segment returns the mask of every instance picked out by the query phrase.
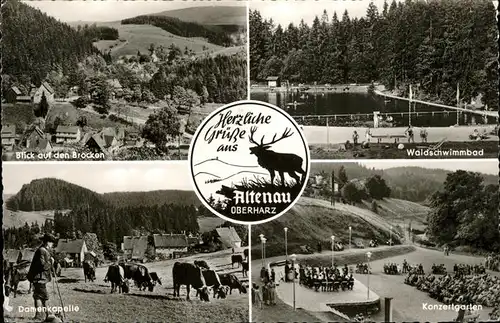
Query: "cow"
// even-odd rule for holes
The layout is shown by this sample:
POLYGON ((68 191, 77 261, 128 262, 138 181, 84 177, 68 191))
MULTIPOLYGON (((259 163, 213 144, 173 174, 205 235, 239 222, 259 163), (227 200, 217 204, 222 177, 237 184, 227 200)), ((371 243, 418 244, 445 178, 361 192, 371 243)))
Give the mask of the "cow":
POLYGON ((247 277, 247 275, 249 268, 249 264, 247 260, 241 263, 242 267, 242 275, 243 277, 247 277))
POLYGON ((239 280, 234 274, 221 274, 219 276, 221 284, 224 285, 229 286, 229 294, 232 294, 232 290, 234 289, 238 289, 241 295, 241 293, 247 294, 247 290, 246 288, 239 280))
POLYGON ((247 259, 248 259, 249 250, 248 249, 244 249, 243 253, 246 260, 247 259))
POLYGON ((92 282, 96 279, 95 270, 94 264, 91 262, 87 260, 85 260, 82 265, 83 269, 85 282, 87 282, 87 279, 92 282))
POLYGON ((118 288, 118 292, 121 293, 127 293, 129 292, 129 288, 128 281, 123 277, 125 277, 124 268, 121 266, 117 264, 113 264, 108 267, 108 269, 107 273, 104 279, 104 282, 111 282, 111 293, 115 293, 117 286, 118 288))
POLYGON ((207 270, 211 268, 208 265, 206 261, 202 260, 195 260, 194 263, 194 265, 202 269, 207 269, 207 270))
POLYGON ((159 277, 156 272, 151 272, 150 275, 152 279, 154 285, 156 285, 158 283, 160 285, 162 285, 161 279, 159 277))
MULTIPOLYGON (((208 288, 212 288, 213 292, 213 298, 217 298, 215 297, 218 296, 218 298, 226 298, 226 294, 222 291, 225 289, 221 289, 222 285, 218 274, 213 270, 202 270, 203 278, 204 276, 205 283, 208 288)), ((198 296, 199 292, 197 292, 198 296)))
POLYGON ((231 258, 231 263, 233 268, 234 268, 234 264, 237 263, 239 269, 240 265, 243 261, 243 256, 241 255, 232 255, 231 258))
POLYGON ((151 293, 154 289, 155 283, 153 280, 146 267, 142 265, 131 263, 121 263, 120 266, 122 266, 124 270, 125 274, 125 279, 132 279, 136 285, 141 291, 147 288, 151 293))
MULTIPOLYGON (((27 276, 31 263, 28 261, 24 261, 18 264, 14 264, 10 265, 5 276, 5 282, 7 282, 10 287, 10 290, 13 291, 14 297, 15 299, 17 295, 17 290, 19 282, 28 280, 27 276)), ((32 288, 32 284, 30 281, 28 293, 31 293, 32 288)))
POLYGON ((190 301, 190 288, 191 286, 196 289, 199 293, 200 300, 205 301, 209 301, 208 289, 206 285, 204 277, 201 269, 193 264, 189 263, 176 262, 173 267, 172 272, 173 281, 174 289, 174 296, 180 296, 180 288, 182 285, 186 285, 186 292, 187 296, 186 299, 190 301))

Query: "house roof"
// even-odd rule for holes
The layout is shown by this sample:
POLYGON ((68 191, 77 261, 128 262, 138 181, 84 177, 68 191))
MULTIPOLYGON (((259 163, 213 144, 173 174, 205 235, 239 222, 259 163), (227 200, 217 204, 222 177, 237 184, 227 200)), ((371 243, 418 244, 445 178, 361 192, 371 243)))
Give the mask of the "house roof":
POLYGON ((154 240, 155 248, 183 248, 188 246, 188 240, 185 234, 154 234, 153 236, 154 240))
POLYGON ((43 82, 41 86, 45 87, 50 93, 54 93, 54 91, 52 87, 46 82, 43 82))
POLYGON ((6 249, 8 250, 4 250, 3 255, 5 260, 6 260, 10 263, 17 263, 21 254, 21 252, 20 250, 10 249, 6 249))
POLYGON ((124 249, 132 249, 132 259, 142 259, 146 256, 145 255, 148 245, 148 237, 146 236, 142 236, 138 237, 124 237, 124 245, 124 249), (125 244, 128 247, 133 247, 131 248, 125 248, 125 244), (129 240, 127 244, 127 239, 125 239, 125 238, 129 238, 129 240))
POLYGON ((216 231, 219 236, 219 240, 223 243, 222 244, 228 248, 235 247, 237 243, 241 243, 241 239, 234 228, 235 227, 223 227, 219 228, 216 228, 216 231))
POLYGON ((107 84, 115 89, 122 89, 122 86, 118 80, 119 79, 109 79, 105 82, 107 82, 107 84))
POLYGON ((15 125, 5 125, 7 126, 3 126, 1 130, 2 135, 5 134, 15 134, 16 130, 16 129, 15 125))
POLYGON ((75 134, 79 131, 79 127, 77 126, 67 126, 59 125, 57 128, 56 132, 69 133, 73 133, 75 134))
POLYGON ((74 253, 78 253, 82 252, 85 243, 83 239, 77 239, 73 240, 67 239, 59 239, 58 244, 57 242, 56 252, 74 253))
POLYGON ((16 86, 12 86, 14 87, 11 87, 11 90, 17 95, 21 95, 22 93, 20 89, 16 86))
POLYGON ((32 261, 35 251, 30 249, 24 249, 21 251, 22 257, 21 255, 21 260, 32 261))
POLYGON ((113 136, 119 139, 124 137, 125 133, 124 129, 120 127, 112 128, 114 127, 107 127, 102 129, 101 133, 106 136, 113 136))
POLYGON ((86 143, 83 145, 87 145, 91 139, 92 140, 98 145, 98 146, 102 152, 107 152, 107 151, 106 147, 108 146, 106 143, 105 139, 102 137, 100 133, 96 133, 98 134, 93 134, 87 137, 87 138, 84 142, 86 143))
POLYGON ((280 78, 277 76, 269 76, 265 79, 268 81, 276 81, 280 78))

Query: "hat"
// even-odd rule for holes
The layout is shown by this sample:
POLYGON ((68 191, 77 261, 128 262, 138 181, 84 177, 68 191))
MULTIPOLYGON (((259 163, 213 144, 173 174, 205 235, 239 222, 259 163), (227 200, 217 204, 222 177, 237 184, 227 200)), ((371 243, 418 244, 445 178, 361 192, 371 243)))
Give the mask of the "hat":
POLYGON ((56 242, 57 240, 57 238, 53 235, 49 233, 46 233, 41 237, 41 241, 44 242, 56 242))

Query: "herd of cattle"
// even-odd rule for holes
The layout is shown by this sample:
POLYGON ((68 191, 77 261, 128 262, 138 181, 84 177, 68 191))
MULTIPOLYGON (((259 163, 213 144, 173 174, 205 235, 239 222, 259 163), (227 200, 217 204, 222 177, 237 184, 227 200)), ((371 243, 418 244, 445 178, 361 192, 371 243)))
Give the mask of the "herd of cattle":
MULTIPOLYGON (((194 263, 182 262, 176 262, 173 267, 172 274, 174 289, 174 296, 180 296, 180 287, 186 284, 187 299, 190 300, 190 288, 193 287, 202 301, 209 301, 209 288, 213 293, 213 298, 224 298, 236 288, 240 293, 247 293, 247 288, 234 274, 228 273, 221 274, 210 268, 206 261, 200 260, 195 260, 194 263)), ((130 290, 130 281, 133 281, 136 287, 141 291, 146 289, 150 292, 153 292, 156 285, 162 285, 162 281, 156 272, 149 272, 148 268, 142 264, 121 262, 109 265, 104 281, 111 283, 111 292, 128 293, 130 290)), ((30 262, 26 262, 11 266, 4 266, 4 278, 16 298, 18 282, 27 280, 27 273, 29 268, 30 262)), ((242 276, 246 278, 249 268, 248 259, 248 255, 245 251, 244 255, 234 254, 231 257, 231 269, 236 264, 241 268, 242 276)), ((95 262, 85 260, 82 264, 85 282, 89 281, 93 283, 96 279, 95 262)), ((53 275, 60 276, 60 267, 58 270, 54 270, 53 275)))
MULTIPOLYGON (((186 299, 190 300, 190 290, 192 286, 197 292, 197 296, 203 301, 209 301, 209 290, 213 291, 213 298, 225 298, 236 288, 240 293, 247 293, 247 289, 243 283, 233 274, 227 273, 221 274, 210 268, 206 261, 200 260, 195 260, 194 263, 182 262, 176 262, 173 266, 172 272, 174 296, 180 297, 180 286, 186 285, 186 299)), ((111 292, 128 293, 130 290, 130 281, 133 281, 136 287, 140 290, 147 290, 152 293, 156 285, 162 285, 162 281, 156 272, 149 272, 148 268, 142 264, 121 262, 109 265, 104 281, 111 283, 111 292)), ((244 259, 242 255, 231 255, 231 264, 234 269, 234 263, 242 268, 242 275, 246 278, 249 267, 247 257, 244 259)), ((92 262, 84 261, 83 267, 85 282, 88 280, 92 282, 96 279, 95 268, 92 262)))

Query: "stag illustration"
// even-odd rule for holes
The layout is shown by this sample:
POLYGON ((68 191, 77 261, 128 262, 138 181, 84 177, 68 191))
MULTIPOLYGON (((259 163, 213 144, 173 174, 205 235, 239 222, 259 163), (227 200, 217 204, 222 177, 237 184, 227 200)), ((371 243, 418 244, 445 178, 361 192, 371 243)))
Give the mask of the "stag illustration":
POLYGON ((288 173, 291 177, 295 179, 297 183, 302 183, 306 173, 302 168, 303 159, 301 157, 294 154, 284 153, 278 153, 268 149, 272 146, 271 145, 291 136, 293 134, 289 128, 284 131, 280 138, 276 139, 277 134, 275 134, 271 142, 264 143, 264 136, 261 137, 261 142, 257 143, 253 137, 257 129, 254 125, 250 130, 249 142, 257 146, 250 148, 250 153, 255 155, 258 160, 258 164, 265 169, 269 171, 271 178, 271 183, 274 183, 275 171, 277 171, 280 175, 282 185, 285 185, 284 173, 288 173), (296 173, 302 174, 304 176, 299 177, 296 173))

